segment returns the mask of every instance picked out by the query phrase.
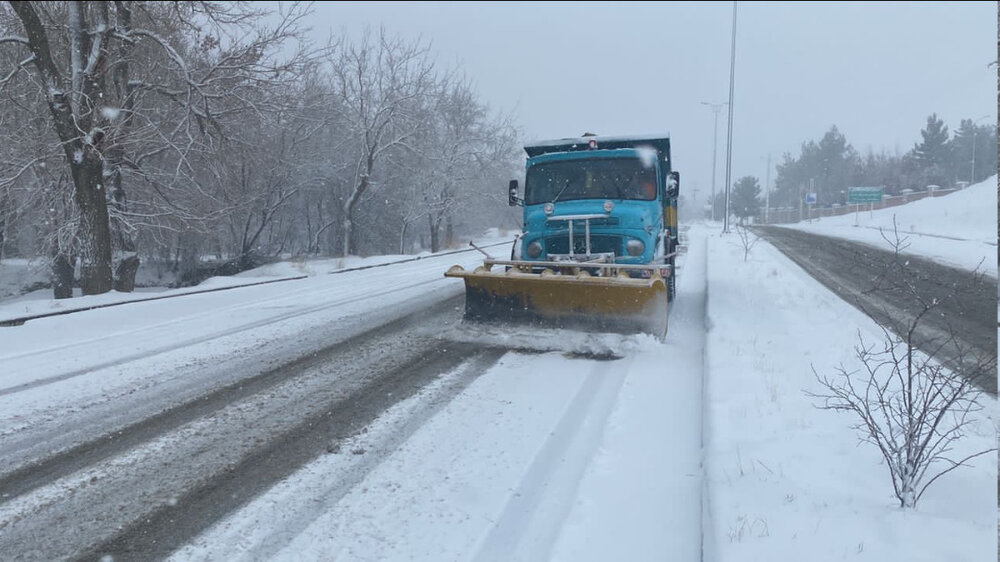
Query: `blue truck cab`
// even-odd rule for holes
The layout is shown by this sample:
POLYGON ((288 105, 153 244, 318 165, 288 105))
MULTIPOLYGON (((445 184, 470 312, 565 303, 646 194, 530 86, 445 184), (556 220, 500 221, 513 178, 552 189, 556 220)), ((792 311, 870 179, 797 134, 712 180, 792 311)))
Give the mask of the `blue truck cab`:
POLYGON ((669 300, 674 296, 674 259, 678 242, 677 205, 680 175, 671 168, 669 136, 664 135, 634 137, 584 137, 532 143, 524 148, 527 154, 524 197, 519 199, 517 181, 513 180, 509 188, 509 204, 523 206, 523 232, 512 248, 512 259, 524 262, 594 262, 662 266, 657 268, 631 270, 631 276, 649 276, 656 270, 667 282, 669 300))

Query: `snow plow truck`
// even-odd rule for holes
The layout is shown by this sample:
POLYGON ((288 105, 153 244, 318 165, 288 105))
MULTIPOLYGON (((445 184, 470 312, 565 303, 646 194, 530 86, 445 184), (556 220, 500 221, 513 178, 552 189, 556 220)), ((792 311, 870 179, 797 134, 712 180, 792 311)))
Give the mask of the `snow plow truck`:
POLYGON ((524 196, 520 197, 517 179, 509 182, 508 197, 510 206, 523 206, 523 229, 514 242, 509 260, 489 258, 472 272, 455 265, 444 276, 464 279, 466 292, 465 321, 524 323, 589 331, 651 334, 663 340, 667 331, 668 308, 675 295, 676 280, 675 259, 678 248, 678 220, 677 205, 680 177, 672 168, 668 135, 616 137, 587 136, 538 142, 524 146, 527 155, 524 196))

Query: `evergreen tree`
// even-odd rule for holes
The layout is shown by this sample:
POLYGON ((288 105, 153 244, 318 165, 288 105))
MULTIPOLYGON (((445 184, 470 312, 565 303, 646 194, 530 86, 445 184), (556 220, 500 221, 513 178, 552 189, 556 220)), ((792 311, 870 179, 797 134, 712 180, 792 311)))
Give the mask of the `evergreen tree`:
POLYGON ((804 192, 816 191, 820 206, 842 201, 849 183, 855 180, 860 160, 856 152, 836 126, 832 126, 818 143, 811 141, 803 143, 800 156, 796 158, 786 153, 782 162, 778 164, 772 201, 779 206, 797 206, 804 192))
POLYGON ((714 201, 713 200, 712 204, 714 208, 714 215, 716 218, 716 220, 722 221, 725 216, 725 191, 721 191, 716 194, 714 201))
POLYGON ((975 146, 979 141, 975 125, 971 119, 962 119, 959 128, 955 130, 952 140, 952 167, 956 181, 968 181, 971 185, 974 181, 972 167, 975 156, 975 146))
POLYGON ((998 166, 998 146, 997 129, 995 124, 985 124, 976 126, 975 147, 975 176, 972 183, 978 183, 993 175, 997 174, 998 166))
POLYGON ((743 224, 746 218, 756 216, 761 211, 761 205, 759 197, 761 193, 758 179, 752 176, 744 176, 737 181, 734 185, 730 197, 730 212, 740 218, 740 223, 743 224))
POLYGON ((960 126, 955 132, 951 141, 952 147, 952 167, 954 181, 967 181, 971 183, 977 183, 997 172, 997 144, 996 129, 991 125, 976 125, 972 119, 963 119, 960 126))
POLYGON ((923 185, 921 187, 932 184, 943 186, 949 184, 947 179, 951 172, 950 168, 952 163, 951 152, 952 147, 949 138, 948 128, 940 118, 935 113, 928 117, 926 126, 921 132, 922 142, 914 146, 913 154, 920 171, 923 185))
POLYGON ((840 133, 836 126, 832 126, 819 143, 816 166, 814 174, 815 179, 813 184, 818 196, 818 204, 823 206, 842 201, 848 185, 848 179, 852 177, 852 171, 857 167, 859 158, 854 149, 848 144, 844 135, 840 133))

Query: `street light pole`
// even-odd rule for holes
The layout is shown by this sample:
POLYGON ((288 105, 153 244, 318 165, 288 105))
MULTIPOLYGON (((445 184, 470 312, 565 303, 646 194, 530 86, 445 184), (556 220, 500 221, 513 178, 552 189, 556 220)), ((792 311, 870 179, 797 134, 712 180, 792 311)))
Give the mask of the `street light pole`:
POLYGON ((723 106, 728 105, 726 102, 719 104, 715 104, 703 101, 702 100, 701 104, 709 106, 713 110, 714 116, 713 154, 712 163, 712 173, 711 196, 710 202, 711 208, 711 217, 712 221, 716 221, 715 212, 715 197, 716 177, 717 135, 717 129, 719 112, 723 106))
POLYGON ((733 13, 731 55, 730 82, 728 108, 728 129, 727 152, 725 213, 723 233, 729 233, 729 218, 730 196, 732 145, 733 111, 734 85, 735 65, 737 4, 735 0, 733 1, 733 13))
POLYGON ((973 121, 972 153, 972 159, 971 172, 969 184, 970 186, 974 183, 975 175, 976 146, 977 124, 980 121, 990 116, 989 114, 981 116, 973 121))

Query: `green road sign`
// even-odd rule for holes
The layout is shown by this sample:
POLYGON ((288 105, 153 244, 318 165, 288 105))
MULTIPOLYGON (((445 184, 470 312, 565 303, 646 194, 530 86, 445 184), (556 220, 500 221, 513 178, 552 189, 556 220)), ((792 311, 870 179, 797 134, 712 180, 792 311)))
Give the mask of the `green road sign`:
POLYGON ((883 187, 848 187, 848 203, 868 203, 881 202, 883 198, 883 187))

